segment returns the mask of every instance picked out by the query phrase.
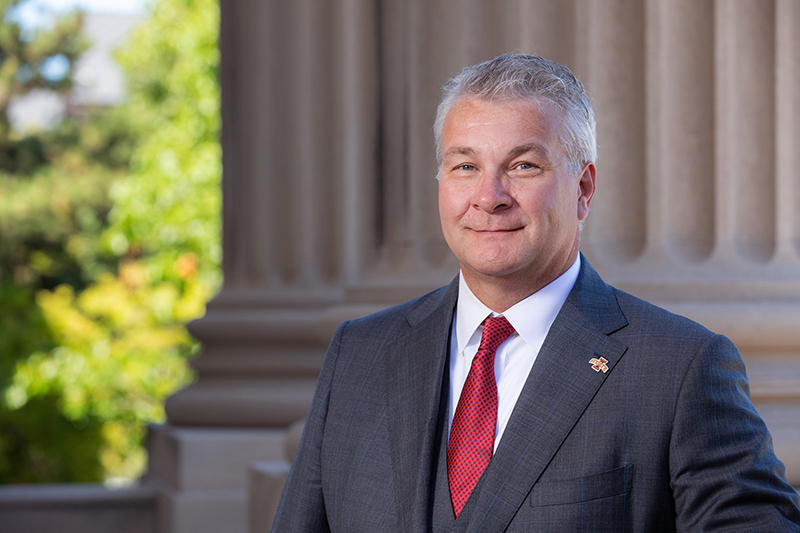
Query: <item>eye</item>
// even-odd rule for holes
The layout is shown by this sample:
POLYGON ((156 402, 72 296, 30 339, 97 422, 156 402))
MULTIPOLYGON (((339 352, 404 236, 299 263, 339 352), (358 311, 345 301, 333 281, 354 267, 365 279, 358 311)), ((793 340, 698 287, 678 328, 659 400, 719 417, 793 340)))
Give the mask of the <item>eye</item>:
POLYGON ((455 170, 465 171, 469 171, 476 170, 474 166, 470 164, 462 164, 455 167, 455 170))
POLYGON ((531 170, 535 168, 536 167, 532 164, 528 162, 522 162, 515 164, 512 168, 512 169, 517 170, 531 170))

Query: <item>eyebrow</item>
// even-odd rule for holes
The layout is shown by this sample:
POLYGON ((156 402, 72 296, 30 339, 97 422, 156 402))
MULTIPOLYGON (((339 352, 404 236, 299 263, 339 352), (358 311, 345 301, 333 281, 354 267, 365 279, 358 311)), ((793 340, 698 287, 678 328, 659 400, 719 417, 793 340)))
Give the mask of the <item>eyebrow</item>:
POLYGON ((456 146, 448 149, 443 155, 443 159, 453 155, 475 155, 475 150, 471 148, 467 147, 456 146))
MULTIPOLYGON (((549 158, 549 152, 545 147, 537 143, 532 143, 515 147, 509 151, 510 158, 514 158, 529 152, 533 152, 544 158, 549 158)), ((448 149, 443 156, 443 159, 455 155, 465 155, 470 156, 476 153, 474 149, 466 146, 456 146, 448 149)))
POLYGON ((546 159, 550 158, 549 157, 549 153, 547 149, 543 146, 536 143, 521 145, 514 148, 509 152, 509 156, 513 158, 529 152, 533 152, 546 159))

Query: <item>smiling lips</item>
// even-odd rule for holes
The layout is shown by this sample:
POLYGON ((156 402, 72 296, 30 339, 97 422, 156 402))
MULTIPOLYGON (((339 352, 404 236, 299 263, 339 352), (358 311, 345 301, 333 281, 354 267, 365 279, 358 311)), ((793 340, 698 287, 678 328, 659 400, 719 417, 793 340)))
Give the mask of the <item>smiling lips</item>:
POLYGON ((502 228, 480 229, 466 228, 470 230, 477 233, 486 233, 490 234, 495 233, 507 233, 517 231, 523 229, 522 227, 517 227, 515 228, 507 228, 509 229, 502 228))

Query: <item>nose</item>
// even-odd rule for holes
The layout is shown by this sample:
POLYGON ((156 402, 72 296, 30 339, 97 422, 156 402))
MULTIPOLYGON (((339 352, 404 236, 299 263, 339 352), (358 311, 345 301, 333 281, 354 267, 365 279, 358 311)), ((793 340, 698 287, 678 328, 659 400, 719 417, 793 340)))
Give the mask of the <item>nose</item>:
POLYGON ((473 198, 473 206, 486 212, 491 213, 508 208, 512 205, 513 199, 510 194, 501 174, 495 174, 485 173, 476 183, 476 187, 473 198))

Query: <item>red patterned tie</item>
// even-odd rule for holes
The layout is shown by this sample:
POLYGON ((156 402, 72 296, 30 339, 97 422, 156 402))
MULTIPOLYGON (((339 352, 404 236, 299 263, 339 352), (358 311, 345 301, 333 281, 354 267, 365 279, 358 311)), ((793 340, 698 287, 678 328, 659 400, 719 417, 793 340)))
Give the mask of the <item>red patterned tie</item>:
POLYGON ((494 362, 496 350, 515 330, 504 317, 489 317, 484 322, 484 327, 480 346, 474 358, 459 400, 450 431, 447 460, 449 484, 454 511, 457 517, 492 457, 496 430, 497 414, 497 388, 494 371, 494 362))

